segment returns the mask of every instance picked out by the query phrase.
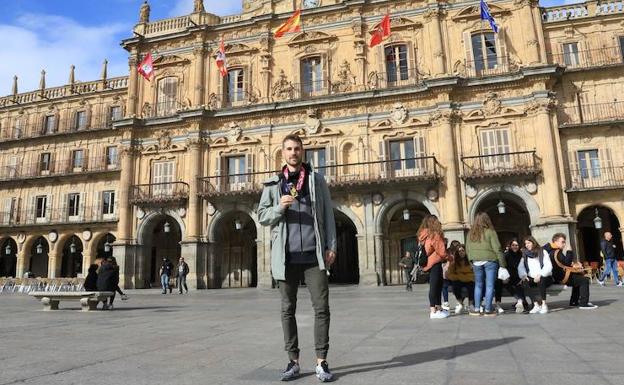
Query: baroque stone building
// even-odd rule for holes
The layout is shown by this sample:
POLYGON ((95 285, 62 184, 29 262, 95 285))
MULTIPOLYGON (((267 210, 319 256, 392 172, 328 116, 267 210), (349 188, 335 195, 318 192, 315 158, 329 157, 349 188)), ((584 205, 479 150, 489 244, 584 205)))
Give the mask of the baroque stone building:
POLYGON ((263 181, 281 167, 281 139, 294 132, 303 137, 307 159, 326 177, 333 194, 339 241, 338 259, 331 276, 333 283, 396 284, 402 280, 397 263, 401 252, 415 247, 415 233, 424 214, 437 214, 449 239, 463 240, 476 211, 489 212, 503 242, 531 233, 544 243, 556 232, 566 232, 584 260, 597 260, 600 232, 612 230, 621 250, 624 176, 624 147, 622 83, 624 24, 622 1, 592 2, 543 9, 533 0, 489 1, 490 9, 500 28, 496 34, 479 17, 479 1, 373 0, 243 0, 243 14, 222 17, 206 13, 201 0, 196 0, 193 14, 151 22, 147 3, 143 5, 133 36, 121 42, 129 55, 129 76, 108 79, 105 62, 100 80, 77 83, 71 74, 67 86, 48 88, 43 71, 39 90, 19 94, 16 81, 12 95, 0 98, 0 270, 0 276, 22 275, 26 270, 44 278, 82 275, 96 258, 112 254, 118 259, 125 288, 144 288, 156 283, 160 258, 184 256, 190 267, 189 285, 198 288, 271 286, 269 253, 272 232, 258 224, 256 210, 263 181), (275 39, 270 31, 302 6, 303 30, 275 39), (392 34, 380 45, 369 49, 367 42, 386 11, 392 16, 392 34), (137 65, 149 51, 154 57, 155 77, 147 82, 137 72, 137 65), (214 60, 221 38, 225 41, 229 76, 221 78, 214 60))

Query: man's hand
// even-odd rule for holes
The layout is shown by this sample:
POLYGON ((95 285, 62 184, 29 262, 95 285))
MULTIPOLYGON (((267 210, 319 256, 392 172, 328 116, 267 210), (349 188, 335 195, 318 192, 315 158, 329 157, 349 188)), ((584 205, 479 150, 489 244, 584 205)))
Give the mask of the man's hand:
POLYGON ((293 196, 289 195, 283 195, 280 199, 280 205, 281 205, 283 209, 287 209, 294 203, 295 199, 293 196))
POLYGON ((541 279, 541 275, 538 274, 534 279, 534 281, 535 283, 539 283, 541 279))
POLYGON ((326 250, 325 253, 325 258, 324 258, 327 269, 328 268, 335 262, 336 254, 335 252, 330 250, 326 250))

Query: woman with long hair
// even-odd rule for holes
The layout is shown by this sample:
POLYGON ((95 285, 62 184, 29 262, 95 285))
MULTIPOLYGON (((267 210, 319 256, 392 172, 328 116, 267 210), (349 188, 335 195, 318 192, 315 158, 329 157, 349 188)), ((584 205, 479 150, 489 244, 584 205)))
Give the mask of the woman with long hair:
POLYGON ((534 304, 530 314, 544 314, 548 313, 548 307, 546 303, 546 289, 550 282, 553 267, 549 255, 532 236, 527 236, 524 241, 525 247, 522 251, 523 255, 518 267, 518 273, 525 291, 529 296, 534 304))
POLYGON ((513 238, 509 243, 505 252, 504 256, 510 276, 509 281, 503 285, 516 300, 515 309, 516 313, 522 313, 526 310, 528 310, 528 304, 526 300, 523 288, 518 273, 518 266, 522 258, 522 249, 519 239, 513 238))
POLYGON ((473 311, 474 299, 474 274, 466 253, 465 246, 461 244, 454 248, 454 253, 453 260, 449 263, 448 272, 448 278, 451 282, 453 292, 457 301, 457 304, 455 308, 455 314, 460 314, 464 309, 464 302, 466 298, 468 298, 470 307, 473 311), (465 289, 466 295, 463 294, 465 289))
POLYGON ((448 313, 442 309, 442 290, 443 284, 442 263, 447 260, 446 253, 446 249, 440 221, 434 216, 429 215, 424 218, 418 231, 418 238, 427 256, 427 263, 423 270, 429 272, 429 285, 430 319, 440 319, 448 317, 448 313))
POLYGON ((479 311, 485 290, 484 316, 495 316, 496 312, 493 311, 492 307, 495 291, 495 282, 497 278, 499 266, 506 267, 506 263, 502 253, 501 246, 489 216, 483 212, 478 212, 469 232, 466 247, 469 260, 472 262, 475 279, 475 288, 474 292, 475 306, 475 310, 468 313, 474 315, 482 315, 479 311))

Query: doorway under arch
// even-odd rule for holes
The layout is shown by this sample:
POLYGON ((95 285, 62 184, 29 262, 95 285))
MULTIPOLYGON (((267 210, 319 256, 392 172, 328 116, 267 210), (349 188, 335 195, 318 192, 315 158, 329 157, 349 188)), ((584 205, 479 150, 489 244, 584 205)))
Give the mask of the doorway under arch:
POLYGON ((64 243, 62 251, 61 268, 61 277, 69 277, 73 278, 82 273, 83 255, 83 245, 81 240, 75 235, 73 235, 64 243))
POLYGON ((479 204, 475 212, 484 212, 488 214, 497 233, 500 242, 503 248, 514 238, 520 240, 522 245, 522 239, 531 234, 530 226, 531 222, 529 213, 522 200, 518 197, 511 193, 506 192, 502 192, 498 194, 492 194, 484 198, 479 204))
POLYGON ((40 236, 33 243, 30 250, 30 255, 28 267, 28 271, 36 277, 43 278, 48 278, 49 247, 49 243, 44 237, 40 236))
POLYGON ((337 247, 337 253, 336 260, 330 271, 329 282, 337 284, 359 284, 359 278, 358 246, 357 235, 357 230, 355 225, 348 216, 338 210, 334 210, 335 221, 336 225, 337 247))
POLYGON ((17 244, 13 239, 9 237, 4 240, 0 245, 0 277, 16 277, 17 257, 17 244))
POLYGON ((620 221, 612 210, 603 206, 590 206, 581 211, 577 219, 577 236, 579 244, 579 257, 583 260, 589 262, 598 262, 602 260, 600 253, 600 242, 603 238, 606 231, 611 232, 613 236, 612 241, 616 247, 616 257, 620 258, 623 254, 622 245, 622 239, 620 230, 620 221), (598 216, 602 225, 600 229, 596 228, 595 220, 598 216))
POLYGON ((150 217, 145 225, 141 230, 139 241, 142 242, 141 254, 138 260, 135 272, 135 288, 141 288, 160 287, 160 269, 163 259, 167 258, 173 263, 176 269, 181 252, 182 231, 177 220, 170 216, 165 214, 159 214, 150 217))
POLYGON ((220 240, 216 245, 216 249, 214 265, 214 281, 212 286, 218 288, 244 288, 257 286, 257 247, 256 243, 257 235, 256 225, 252 218, 246 213, 241 211, 232 211, 220 218, 216 230, 216 238, 220 240))

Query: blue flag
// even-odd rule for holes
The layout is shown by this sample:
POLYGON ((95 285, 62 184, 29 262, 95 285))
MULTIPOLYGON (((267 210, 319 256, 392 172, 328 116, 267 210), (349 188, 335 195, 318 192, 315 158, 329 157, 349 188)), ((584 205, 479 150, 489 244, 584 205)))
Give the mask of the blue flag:
POLYGON ((498 26, 495 21, 495 20, 491 14, 488 6, 485 0, 480 0, 480 14, 481 20, 487 20, 489 23, 492 29, 495 33, 498 33, 498 26))

